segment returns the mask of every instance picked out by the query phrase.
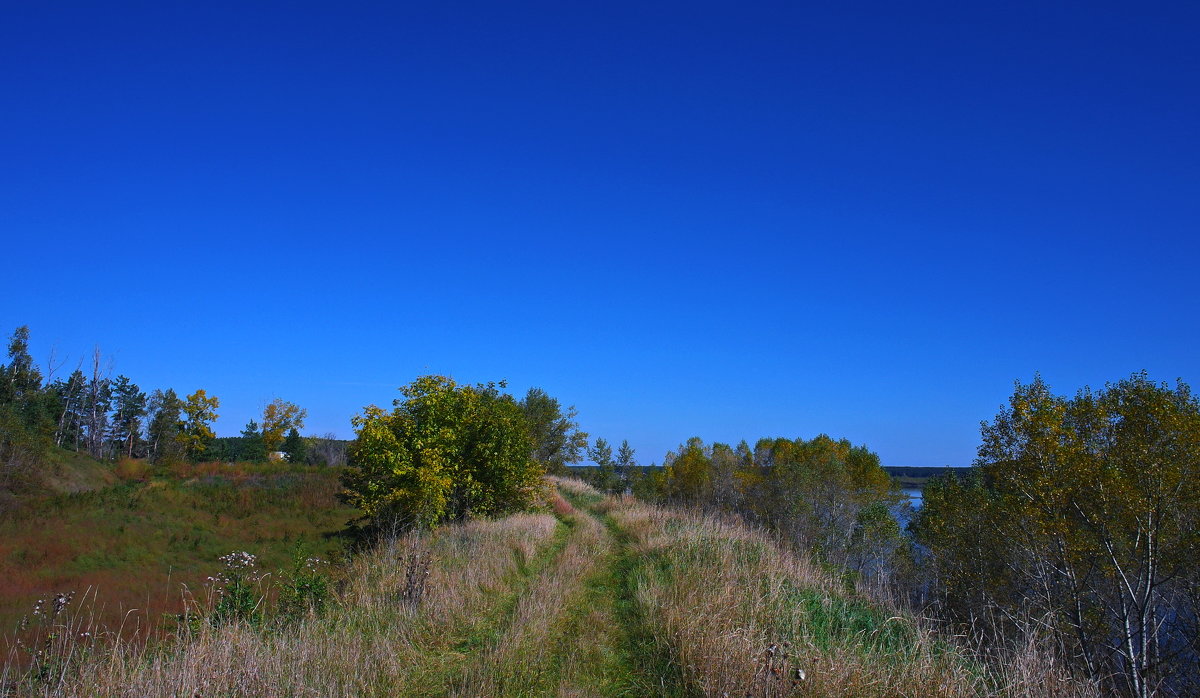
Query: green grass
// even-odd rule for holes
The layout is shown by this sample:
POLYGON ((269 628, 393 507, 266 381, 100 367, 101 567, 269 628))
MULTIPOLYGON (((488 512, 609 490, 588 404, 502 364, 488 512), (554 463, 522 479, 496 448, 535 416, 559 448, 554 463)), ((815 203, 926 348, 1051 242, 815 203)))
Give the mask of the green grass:
POLYGON ((515 567, 513 572, 504 578, 501 587, 491 591, 487 611, 476 618, 473 623, 462 629, 451 642, 454 652, 465 656, 497 643, 513 623, 518 602, 523 595, 531 592, 531 582, 561 555, 569 540, 571 527, 560 522, 550 542, 531 558, 527 560, 514 550, 515 567))
POLYGON ((0 519, 0 632, 9 633, 31 610, 35 601, 60 592, 95 592, 97 615, 108 624, 118 625, 132 608, 145 620, 183 610, 182 584, 199 596, 207 578, 221 569, 217 557, 238 549, 258 555, 261 569, 272 571, 290 567, 292 553, 299 540, 317 557, 328 558, 344 546, 337 534, 357 512, 337 502, 337 472, 330 470, 279 466, 187 466, 149 478, 120 481, 112 467, 66 451, 57 453, 70 472, 71 487, 60 493, 25 498, 17 510, 0 519))
MULTIPOLYGON (((39 695, 253 695, 569 697, 698 696, 1027 696, 1089 695, 1041 664, 1018 664, 1015 672, 977 661, 911 618, 846 587, 840 578, 762 532, 731 519, 602 496, 580 483, 559 479, 552 511, 476 520, 405 534, 347 559, 326 613, 281 624, 200 626, 172 642, 145 647, 80 640, 78 632, 56 633, 58 657, 67 657, 63 678, 23 675, 39 695), (408 595, 414 568, 426 570, 424 591, 408 595)), ((8 564, 32 568, 67 559, 78 576, 142 568, 165 555, 199 562, 229 550, 229 541, 259 536, 267 549, 288 553, 296 538, 306 539, 332 510, 298 503, 323 491, 329 473, 269 468, 222 471, 203 468, 45 500, 38 509, 72 525, 96 527, 95 546, 66 554, 28 540, 6 552, 8 564)))
POLYGON ((612 601, 615 619, 620 626, 626 642, 622 652, 622 661, 627 675, 631 677, 629 690, 623 689, 612 694, 632 696, 642 695, 681 696, 686 695, 678 657, 670 645, 658 641, 637 599, 637 591, 642 579, 649 574, 664 575, 663 559, 632 552, 630 535, 619 527, 611 516, 605 514, 601 519, 618 545, 610 566, 612 601))
POLYGON ((594 674, 600 679, 594 687, 604 696, 685 696, 677 657, 668 646, 657 641, 636 599, 639 580, 647 574, 663 575, 662 557, 636 554, 631 547, 632 540, 628 532, 621 529, 611 515, 597 511, 605 497, 596 492, 562 489, 563 496, 583 514, 597 518, 603 525, 611 542, 597 573, 588 579, 584 604, 578 610, 603 607, 608 622, 600 627, 589 627, 588 632, 596 634, 599 651, 591 659, 594 674))

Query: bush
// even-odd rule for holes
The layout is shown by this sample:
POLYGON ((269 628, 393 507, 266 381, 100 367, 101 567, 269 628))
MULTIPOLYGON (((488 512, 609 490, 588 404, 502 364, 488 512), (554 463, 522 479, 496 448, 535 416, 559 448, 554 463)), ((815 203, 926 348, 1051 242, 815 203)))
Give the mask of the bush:
POLYGON ((143 481, 149 478, 151 472, 151 468, 148 462, 143 459, 122 458, 116 465, 113 472, 122 480, 136 480, 143 481))
POLYGON ((459 385, 445 376, 423 376, 401 389, 404 399, 395 401, 391 413, 372 405, 353 420, 358 438, 351 446, 348 470, 343 475, 344 501, 362 509, 375 526, 421 527, 474 515, 495 515, 525 509, 540 499, 544 469, 532 457, 532 441, 525 416, 514 398, 499 391, 505 384, 459 385))

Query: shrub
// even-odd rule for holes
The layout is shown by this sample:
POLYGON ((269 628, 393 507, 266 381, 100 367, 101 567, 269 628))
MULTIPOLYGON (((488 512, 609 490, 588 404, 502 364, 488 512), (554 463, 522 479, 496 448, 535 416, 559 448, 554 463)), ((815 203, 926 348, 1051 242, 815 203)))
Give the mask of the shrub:
POLYGON ((504 383, 468 386, 441 376, 423 376, 401 389, 405 399, 395 401, 391 413, 372 405, 353 420, 358 437, 351 447, 349 469, 343 474, 344 500, 364 511, 375 526, 421 527, 475 515, 495 515, 526 509, 540 498, 544 469, 532 457, 532 444, 525 415, 512 396, 499 392, 504 383))

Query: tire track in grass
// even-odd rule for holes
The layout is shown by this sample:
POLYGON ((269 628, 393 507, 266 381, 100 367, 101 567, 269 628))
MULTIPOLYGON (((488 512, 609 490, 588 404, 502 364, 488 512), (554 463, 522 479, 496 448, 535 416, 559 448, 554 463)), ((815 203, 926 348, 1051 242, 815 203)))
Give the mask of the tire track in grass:
POLYGON ((463 674, 450 684, 448 694, 454 696, 487 696, 492 697, 553 695, 562 674, 565 656, 562 651, 563 614, 583 589, 583 581, 597 563, 596 546, 603 540, 603 530, 589 517, 577 511, 559 496, 554 502, 556 514, 569 532, 561 554, 532 579, 525 593, 516 600, 503 631, 499 633, 470 660, 463 674))
POLYGON ((516 610, 521 599, 531 593, 536 579, 544 570, 557 564, 570 540, 571 528, 560 520, 552 540, 528 559, 523 558, 519 550, 514 549, 515 569, 505 581, 504 587, 493 592, 495 598, 488 610, 468 626, 446 638, 440 649, 432 650, 414 671, 426 674, 403 694, 415 696, 445 695, 469 668, 474 657, 494 645, 508 632, 516 617, 516 610))
POLYGON ((630 536, 621 529, 612 517, 597 510, 604 498, 597 494, 564 491, 564 495, 582 512, 604 527, 606 546, 596 572, 589 577, 577 618, 584 621, 577 626, 576 638, 582 639, 589 630, 596 633, 597 644, 589 648, 582 646, 571 682, 560 690, 560 695, 632 697, 651 696, 675 697, 686 696, 677 662, 669 648, 659 643, 648 627, 637 599, 638 580, 644 564, 632 547, 630 536))
POLYGON ((566 532, 555 553, 530 574, 520 591, 512 595, 498 621, 461 647, 466 655, 457 675, 448 678, 445 695, 486 697, 567 696, 571 698, 657 696, 674 698, 686 695, 677 665, 669 649, 659 643, 646 624, 637 601, 638 580, 647 565, 630 545, 630 539, 612 518, 598 511, 602 496, 565 490, 555 500, 555 512, 566 532))

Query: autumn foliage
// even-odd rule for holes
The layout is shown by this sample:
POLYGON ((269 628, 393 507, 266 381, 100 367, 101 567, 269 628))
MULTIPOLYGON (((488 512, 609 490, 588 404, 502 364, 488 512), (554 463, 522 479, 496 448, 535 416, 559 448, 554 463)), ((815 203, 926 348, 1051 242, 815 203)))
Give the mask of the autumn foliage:
POLYGON ((544 468, 532 458, 532 443, 525 415, 512 396, 499 392, 505 384, 461 385, 444 376, 424 376, 401 388, 403 399, 397 399, 391 412, 372 405, 353 420, 357 437, 349 452, 349 467, 343 476, 346 501, 362 510, 375 525, 396 523, 405 526, 427 526, 472 515, 496 515, 524 509, 540 498, 544 468))
POLYGON ((915 527, 919 541, 928 547, 935 592, 943 612, 963 623, 988 626, 999 635, 1045 634, 1076 670, 1131 695, 1200 695, 1200 656, 1196 642, 1200 592, 1200 405, 1186 385, 1154 384, 1142 373, 1094 392, 1084 389, 1072 399, 1054 395, 1040 378, 1027 385, 1018 383, 1008 406, 983 427, 975 477, 963 483, 952 477, 925 488, 923 509, 915 527))

